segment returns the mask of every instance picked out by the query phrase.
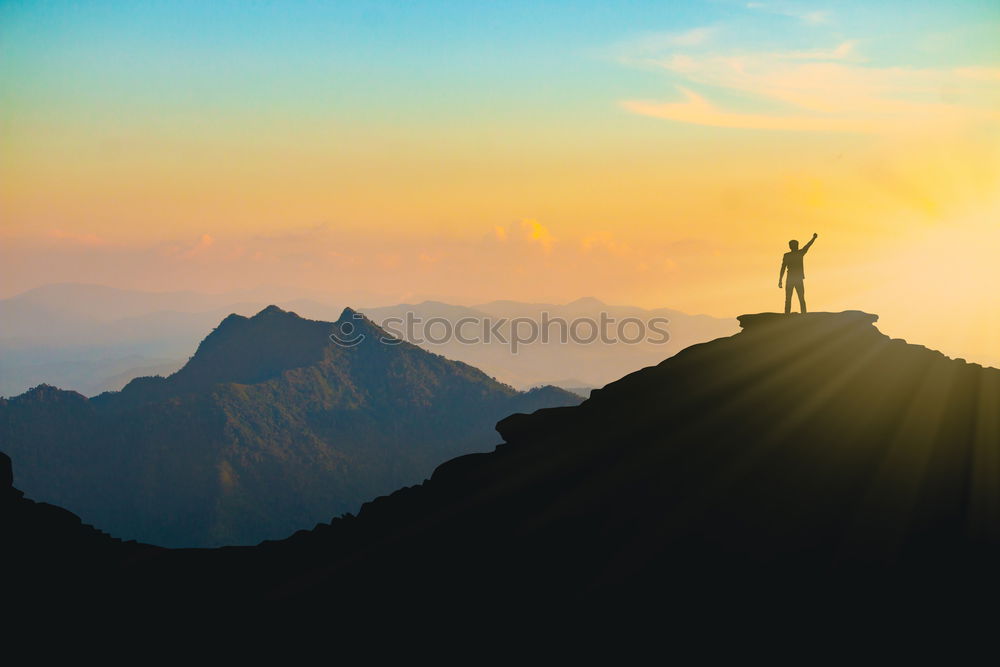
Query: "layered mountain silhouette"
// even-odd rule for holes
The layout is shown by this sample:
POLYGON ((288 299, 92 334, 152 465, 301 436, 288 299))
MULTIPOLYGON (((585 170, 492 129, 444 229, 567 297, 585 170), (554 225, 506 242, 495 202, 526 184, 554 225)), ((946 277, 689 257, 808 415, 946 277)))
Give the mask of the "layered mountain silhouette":
POLYGON ((219 294, 192 292, 151 292, 94 285, 68 283, 45 285, 0 301, 0 395, 13 396, 44 382, 92 396, 107 390, 118 391, 134 377, 155 374, 169 374, 179 369, 204 335, 230 313, 251 316, 273 302, 314 319, 335 320, 344 307, 315 300, 319 294, 279 288, 242 290, 219 294))
POLYGON ((829 609, 836 598, 851 615, 879 600, 896 608, 952 596, 989 599, 997 590, 1000 547, 1000 372, 885 336, 873 326, 876 316, 851 311, 787 316, 772 314, 742 316, 740 334, 689 348, 658 365, 634 373, 598 391, 580 405, 512 415, 496 426, 506 442, 493 452, 465 455, 439 466, 429 480, 365 504, 360 512, 258 547, 207 551, 159 551, 134 562, 117 553, 118 580, 140 583, 116 592, 136 605, 190 604, 207 596, 260 609, 331 609, 370 610, 445 608, 470 613, 498 609, 509 617, 586 607, 615 615, 648 609, 685 616, 741 609, 747 622, 779 600, 797 599, 790 609, 829 609))
POLYGON ((185 366, 171 376, 135 378, 119 392, 109 392, 93 398, 43 385, 0 403, 0 448, 14 459, 19 488, 33 498, 63 506, 115 536, 168 546, 205 546, 252 543, 280 537, 338 514, 356 511, 363 501, 426 478, 439 463, 460 454, 490 449, 494 443, 493 424, 510 413, 579 403, 580 397, 552 386, 520 393, 473 368, 392 339, 382 330, 348 308, 336 323, 308 320, 271 305, 251 318, 231 314, 205 339, 185 366), (346 330, 348 345, 336 344, 330 336, 346 330))
MULTIPOLYGON (((271 303, 311 319, 336 320, 346 304, 384 302, 385 298, 363 293, 337 294, 277 287, 241 290, 218 294, 191 292, 148 292, 73 283, 46 285, 0 301, 0 395, 12 397, 44 382, 91 396, 107 391, 118 391, 133 378, 157 374, 168 375, 180 369, 207 332, 230 313, 251 316, 271 303)), ((452 327, 462 320, 495 325, 498 319, 528 318, 539 323, 544 312, 551 318, 600 320, 602 314, 620 320, 634 317, 645 323, 655 318, 665 318, 669 341, 651 344, 643 340, 629 345, 558 343, 558 327, 551 328, 553 343, 524 345, 513 355, 510 344, 496 339, 469 346, 455 339, 423 344, 424 349, 473 365, 502 382, 523 390, 539 385, 554 385, 588 394, 591 387, 599 387, 635 369, 656 363, 689 345, 733 334, 738 330, 735 319, 693 315, 666 308, 648 310, 631 306, 608 305, 590 297, 565 304, 552 304, 497 301, 469 307, 429 301, 419 303, 359 309, 377 324, 408 314, 422 321, 415 323, 413 341, 441 338, 442 320, 452 327)), ((510 341, 510 323, 494 329, 510 341)), ((583 337, 589 334, 589 324, 578 329, 583 337)), ((466 325, 466 337, 478 328, 466 325)), ((636 336, 634 324, 627 333, 636 336)))
POLYGON ((551 384, 587 395, 591 388, 600 387, 636 369, 655 364, 691 345, 731 335, 739 330, 735 319, 688 314, 669 308, 647 309, 632 306, 610 305, 589 296, 564 304, 528 303, 512 301, 497 301, 466 307, 430 301, 377 308, 367 308, 362 311, 374 321, 398 330, 403 337, 427 349, 470 364, 516 387, 525 388, 541 384, 551 384), (480 342, 474 345, 464 344, 455 336, 442 339, 442 333, 449 325, 454 331, 463 322, 463 336, 478 336, 480 342), (539 333, 529 344, 521 344, 513 353, 511 343, 516 329, 519 336, 531 338, 530 322, 537 324, 539 333), (596 334, 595 328, 604 326, 609 341, 596 334), (488 339, 481 332, 488 330, 496 331, 488 339), (630 342, 624 343, 618 339, 619 335, 630 342), (567 335, 571 326, 575 335, 567 335), (606 318, 610 324, 599 325, 606 318))

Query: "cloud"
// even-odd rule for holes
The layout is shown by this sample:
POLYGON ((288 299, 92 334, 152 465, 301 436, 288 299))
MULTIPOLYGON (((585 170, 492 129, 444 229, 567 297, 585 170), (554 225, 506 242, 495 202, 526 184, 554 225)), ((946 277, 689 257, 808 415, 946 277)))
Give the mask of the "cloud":
POLYGON ((818 11, 810 11, 799 14, 794 14, 795 17, 810 25, 816 25, 829 23, 831 19, 831 15, 830 11, 820 10, 818 11))
POLYGON ((95 247, 108 245, 109 242, 96 234, 90 233, 79 233, 69 232, 59 229, 53 229, 46 233, 47 237, 54 240, 81 246, 95 247))
POLYGON ((700 125, 731 128, 797 131, 867 132, 873 130, 872 124, 859 119, 823 118, 804 116, 754 114, 731 112, 718 109, 701 96, 688 89, 679 88, 685 98, 684 102, 664 103, 641 101, 625 101, 621 103, 622 107, 635 114, 700 125))
POLYGON ((856 53, 855 48, 857 44, 857 40, 848 40, 842 42, 832 49, 821 49, 805 51, 797 51, 775 54, 773 54, 777 57, 789 60, 862 60, 856 53))
MULTIPOLYGON (((538 245, 547 253, 551 252, 555 240, 549 229, 535 219, 526 218, 521 220, 515 225, 502 226, 498 225, 493 227, 492 239, 498 243, 494 244, 500 246, 509 245, 521 245, 523 249, 524 244, 538 245)), ((485 237, 490 239, 490 234, 485 237)))
POLYGON ((184 257, 195 257, 203 254, 215 245, 215 238, 205 232, 196 244, 184 253, 184 257))
POLYGON ((827 10, 812 10, 799 8, 785 4, 775 3, 749 2, 745 6, 750 9, 797 19, 803 23, 814 26, 830 23, 832 19, 832 13, 827 10))
POLYGON ((1000 117, 989 97, 997 94, 992 82, 996 73, 992 68, 917 68, 868 66, 856 52, 856 41, 846 40, 832 48, 807 51, 693 55, 679 52, 655 60, 655 65, 680 81, 676 84, 684 99, 673 103, 625 99, 620 106, 633 113, 689 123, 723 127, 807 131, 889 132, 914 124, 1000 117), (740 110, 725 110, 712 103, 704 92, 695 92, 695 87, 738 93, 740 98, 755 104, 758 110, 751 113, 740 110))
POLYGON ((507 242, 493 240, 494 226, 484 223, 460 232, 407 238, 400 235, 386 237, 371 229, 290 227, 271 234, 256 232, 214 235, 209 251, 196 261, 184 254, 201 244, 200 236, 131 243, 112 242, 99 248, 53 240, 43 229, 0 245, 0 265, 10 268, 17 281, 4 284, 9 293, 51 282, 80 281, 153 290, 190 290, 220 292, 245 289, 257 285, 322 301, 359 307, 427 299, 472 303, 502 298, 564 302, 588 293, 632 300, 637 293, 656 306, 671 286, 682 292, 727 267, 707 252, 708 243, 629 236, 630 229, 597 229, 567 224, 557 239, 541 221, 529 218, 506 224, 507 242))
POLYGON ((990 82, 995 81, 1000 82, 1000 67, 963 67, 954 70, 956 75, 962 78, 980 81, 986 81, 990 82))
POLYGON ((701 26, 681 32, 652 32, 641 34, 616 46, 613 56, 620 62, 627 64, 639 64, 651 58, 655 58, 676 49, 684 49, 703 46, 712 40, 719 29, 714 26, 701 26))
POLYGON ((623 256, 628 254, 632 251, 630 247, 627 243, 619 242, 611 231, 601 231, 584 236, 580 241, 581 248, 585 253, 589 253, 595 250, 603 250, 612 255, 619 256, 623 256))
POLYGON ((706 26, 694 28, 682 33, 670 33, 661 35, 661 40, 663 44, 671 46, 696 46, 705 43, 711 36, 715 28, 706 26))
POLYGON ((521 226, 528 240, 537 243, 547 252, 551 251, 552 245, 555 240, 547 228, 534 219, 525 219, 521 221, 521 226))
MULTIPOLYGON (((355 267, 360 265, 363 263, 362 259, 354 255, 334 250, 328 250, 325 254, 325 259, 330 260, 336 265, 342 267, 355 267)), ((257 251, 256 255, 260 255, 261 251, 257 251)))

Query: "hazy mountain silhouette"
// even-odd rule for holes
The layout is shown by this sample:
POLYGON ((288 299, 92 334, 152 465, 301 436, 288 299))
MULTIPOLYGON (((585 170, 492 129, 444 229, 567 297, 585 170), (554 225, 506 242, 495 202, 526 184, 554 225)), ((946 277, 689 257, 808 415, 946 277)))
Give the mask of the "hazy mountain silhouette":
MULTIPOLYGON (((657 363, 690 345, 733 334, 739 329, 734 319, 688 314, 668 308, 651 309, 607 304, 588 296, 566 304, 526 303, 511 301, 495 301, 468 308, 431 301, 362 310, 377 323, 392 317, 403 318, 410 312, 426 323, 438 317, 455 326, 462 318, 494 324, 502 317, 509 321, 522 317, 540 324, 544 313, 551 319, 560 318, 569 323, 579 318, 600 322, 602 314, 619 322, 631 317, 648 324, 654 317, 669 321, 664 327, 670 339, 663 343, 643 341, 634 344, 590 342, 559 342, 559 329, 554 325, 550 330, 550 342, 523 345, 513 354, 507 341, 492 338, 492 342, 468 345, 453 338, 442 344, 424 343, 424 348, 473 365, 496 378, 520 388, 548 384, 577 389, 599 387, 633 370, 657 363)), ((418 339, 441 338, 441 324, 431 324, 429 333, 418 323, 413 332, 418 339)), ((508 342, 511 338, 511 327, 508 323, 496 328, 508 342)), ((590 332, 589 325, 580 325, 580 337, 585 339, 590 332)), ((472 324, 465 329, 465 336, 483 329, 472 324)), ((626 335, 634 336, 637 329, 631 326, 626 335)), ((616 327, 609 327, 610 331, 617 335, 616 327)))
POLYGON ((0 301, 0 395, 15 395, 43 382, 74 390, 89 396, 108 390, 118 390, 147 368, 180 368, 206 332, 231 312, 250 316, 273 302, 286 308, 316 319, 335 320, 343 308, 318 294, 287 288, 252 289, 213 294, 189 291, 151 292, 72 283, 45 285, 0 301))
POLYGON ((0 448, 15 460, 19 487, 33 498, 59 504, 115 535, 170 546, 248 544, 285 535, 339 513, 354 511, 365 500, 426 478, 438 463, 463 453, 490 449, 496 420, 512 412, 578 403, 579 397, 551 386, 523 394, 493 380, 476 369, 407 344, 383 345, 385 333, 347 308, 337 323, 308 320, 271 305, 251 318, 231 314, 205 339, 185 366, 171 376, 133 379, 123 390, 91 398, 43 385, 0 403, 0 448), (345 322, 366 338, 353 348, 335 345, 328 336, 345 322))
MULTIPOLYGON (((289 288, 263 288, 211 294, 190 291, 152 292, 67 283, 43 286, 0 301, 0 395, 12 396, 44 382, 90 396, 121 389, 130 379, 153 373, 170 373, 181 367, 207 331, 230 313, 252 316, 271 303, 314 320, 336 320, 346 304, 359 302, 355 299, 289 288)), ((504 343, 465 345, 454 340, 444 345, 424 345, 425 349, 474 365, 500 381, 524 390, 543 383, 588 390, 644 366, 653 364, 691 344, 731 334, 737 330, 735 319, 694 316, 668 309, 646 310, 629 306, 609 306, 591 297, 563 305, 498 301, 470 308, 433 301, 363 309, 377 324, 387 317, 412 312, 425 320, 438 316, 454 324, 461 318, 529 317, 537 320, 543 310, 553 316, 598 318, 603 311, 614 317, 667 317, 671 339, 663 345, 532 345, 513 355, 504 343)))
POLYGON ((142 585, 118 593, 136 605, 192 604, 206 597, 268 611, 298 609, 331 616, 344 608, 355 614, 444 609, 470 614, 492 611, 512 618, 586 608, 608 615, 644 613, 716 616, 739 609, 744 623, 767 618, 765 612, 780 603, 787 613, 823 610, 856 616, 876 605, 898 610, 913 604, 955 610, 941 598, 990 599, 998 591, 996 562, 1000 552, 1000 370, 978 366, 879 333, 872 324, 876 317, 855 311, 791 316, 768 314, 741 317, 742 333, 689 348, 656 366, 638 371, 597 391, 583 404, 509 416, 496 426, 506 442, 491 453, 464 455, 438 467, 429 481, 367 503, 359 513, 260 547, 198 552, 157 552, 141 562, 122 565, 119 576, 142 585))

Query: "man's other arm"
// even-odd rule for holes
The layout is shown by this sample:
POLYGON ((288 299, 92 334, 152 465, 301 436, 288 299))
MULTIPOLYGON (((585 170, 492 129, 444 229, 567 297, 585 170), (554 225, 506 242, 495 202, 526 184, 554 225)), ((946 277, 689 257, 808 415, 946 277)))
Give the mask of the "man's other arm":
POLYGON ((779 274, 778 288, 782 288, 782 282, 787 266, 787 256, 783 256, 783 258, 779 274))

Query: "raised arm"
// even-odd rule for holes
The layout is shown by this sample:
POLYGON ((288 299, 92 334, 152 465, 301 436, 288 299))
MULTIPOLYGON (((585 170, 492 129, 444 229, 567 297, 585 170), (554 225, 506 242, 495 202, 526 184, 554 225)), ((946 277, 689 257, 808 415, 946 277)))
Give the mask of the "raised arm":
POLYGON ((811 240, 810 241, 806 243, 802 250, 802 253, 805 254, 813 244, 817 238, 819 234, 814 233, 811 240))

